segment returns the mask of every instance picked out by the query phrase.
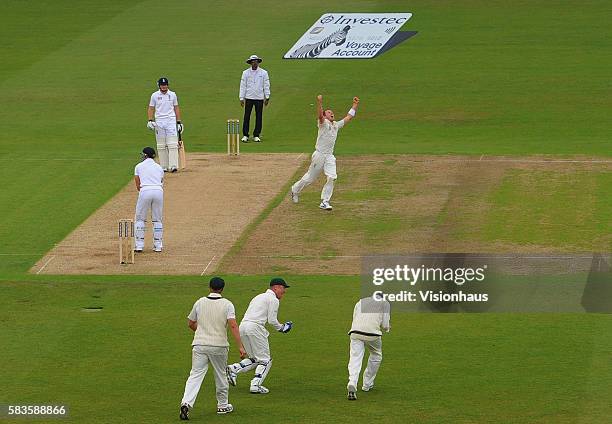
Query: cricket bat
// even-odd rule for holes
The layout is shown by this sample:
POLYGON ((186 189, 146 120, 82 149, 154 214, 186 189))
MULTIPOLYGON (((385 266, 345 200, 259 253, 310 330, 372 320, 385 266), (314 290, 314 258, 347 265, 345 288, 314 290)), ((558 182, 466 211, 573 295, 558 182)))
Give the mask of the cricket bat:
POLYGON ((185 147, 185 143, 183 139, 182 138, 182 132, 178 132, 179 146, 178 150, 179 160, 179 169, 182 170, 186 168, 186 160, 185 147))

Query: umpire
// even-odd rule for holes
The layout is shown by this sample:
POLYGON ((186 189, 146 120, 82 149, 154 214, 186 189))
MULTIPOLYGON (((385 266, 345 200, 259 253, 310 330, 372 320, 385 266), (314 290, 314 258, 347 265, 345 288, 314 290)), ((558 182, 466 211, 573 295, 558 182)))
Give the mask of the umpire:
POLYGON ((243 123, 243 136, 241 141, 247 143, 249 139, 250 116, 254 106, 256 113, 256 123, 253 134, 253 142, 261 142, 260 135, 262 128, 263 107, 268 105, 270 96, 270 84, 268 72, 258 66, 263 60, 256 55, 251 55, 245 62, 251 66, 243 71, 240 84, 239 98, 241 106, 245 108, 243 123))
POLYGON ((246 357, 246 352, 242 344, 236 319, 234 305, 228 300, 223 298, 221 294, 225 285, 224 280, 218 277, 213 277, 209 283, 210 295, 201 298, 196 301, 188 317, 188 327, 195 332, 192 347, 192 368, 188 379, 186 383, 184 395, 181 402, 180 413, 180 420, 188 420, 190 410, 194 404, 209 365, 212 365, 215 380, 217 403, 217 414, 225 414, 233 411, 233 407, 228 401, 228 384, 226 372, 229 345, 227 337, 227 328, 228 324, 239 350, 241 358, 246 357))

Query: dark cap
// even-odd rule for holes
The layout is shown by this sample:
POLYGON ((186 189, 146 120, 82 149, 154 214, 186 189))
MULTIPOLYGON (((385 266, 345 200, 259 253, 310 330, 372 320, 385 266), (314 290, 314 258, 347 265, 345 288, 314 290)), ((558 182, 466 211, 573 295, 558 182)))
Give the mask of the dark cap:
POLYGON ((161 77, 158 81, 158 86, 163 85, 168 85, 169 83, 168 79, 165 77, 161 77))
POLYGON ((212 278, 211 278, 209 283, 209 287, 214 290, 219 290, 223 289, 225 285, 225 281, 222 278, 218 277, 214 277, 212 278))
POLYGON ((270 287, 277 285, 281 285, 285 287, 285 288, 289 288, 291 286, 287 285, 287 284, 284 279, 276 277, 277 278, 272 278, 270 282, 270 287))
POLYGON ((152 159, 155 158, 156 154, 154 149, 151 147, 145 147, 142 151, 143 154, 152 159))

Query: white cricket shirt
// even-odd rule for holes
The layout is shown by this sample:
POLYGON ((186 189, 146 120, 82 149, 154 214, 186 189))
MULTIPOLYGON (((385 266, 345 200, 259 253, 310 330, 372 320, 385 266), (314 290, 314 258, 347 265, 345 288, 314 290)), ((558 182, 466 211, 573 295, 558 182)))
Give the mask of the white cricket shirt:
POLYGON ((250 322, 265 326, 266 322, 273 326, 276 330, 280 330, 282 328, 282 324, 278 320, 277 316, 279 307, 279 300, 272 290, 268 289, 263 293, 256 296, 252 299, 242 320, 242 323, 246 322, 250 322))
POLYGON ((227 337, 227 321, 230 319, 235 319, 235 309, 233 304, 229 300, 225 299, 218 293, 210 293, 208 296, 198 299, 195 303, 188 317, 189 320, 197 322, 197 328, 194 335, 192 345, 227 347, 229 344, 227 337))
POLYGON ((159 90, 152 94, 150 99, 149 106, 155 108, 155 120, 168 120, 172 119, 176 120, 176 115, 173 107, 178 105, 178 100, 177 96, 173 91, 169 90, 164 94, 159 90))
POLYGON ((270 83, 267 71, 261 68, 254 70, 251 67, 243 71, 241 79, 239 95, 240 100, 248 99, 259 100, 268 99, 270 96, 270 83))
POLYGON ((141 185, 141 191, 152 190, 159 190, 163 191, 163 179, 164 173, 163 168, 152 159, 147 157, 144 161, 136 165, 134 175, 139 176, 141 185))
POLYGON ((370 297, 361 299, 357 302, 354 308, 352 325, 349 334, 356 333, 365 336, 382 336, 382 329, 388 331, 390 328, 390 305, 388 301, 376 301, 370 297))
POLYGON ((321 124, 317 119, 317 124, 319 129, 316 144, 316 150, 324 154, 333 154, 334 149, 337 136, 338 130, 344 126, 344 120, 330 122, 330 121, 325 118, 321 124))

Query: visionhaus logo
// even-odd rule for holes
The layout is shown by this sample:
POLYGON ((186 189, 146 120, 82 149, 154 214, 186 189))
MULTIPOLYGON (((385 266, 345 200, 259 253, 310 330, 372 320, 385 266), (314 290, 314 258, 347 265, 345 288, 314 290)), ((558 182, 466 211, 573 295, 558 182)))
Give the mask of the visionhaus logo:
POLYGON ((416 31, 399 32, 400 27, 411 18, 412 13, 385 13, 381 14, 369 13, 364 14, 348 13, 328 13, 321 16, 284 55, 284 59, 317 59, 321 58, 344 59, 358 58, 363 59, 369 59, 381 54, 417 33, 416 31))

